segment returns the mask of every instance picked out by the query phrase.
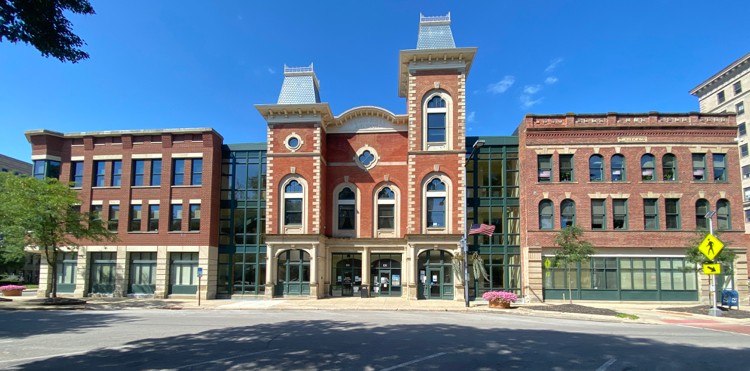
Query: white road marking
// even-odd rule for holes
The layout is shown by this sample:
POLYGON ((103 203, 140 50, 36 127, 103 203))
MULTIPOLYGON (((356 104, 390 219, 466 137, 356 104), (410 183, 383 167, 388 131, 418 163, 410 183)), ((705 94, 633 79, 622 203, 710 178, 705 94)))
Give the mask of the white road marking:
POLYGON ((429 359, 438 357, 447 354, 446 352, 442 352, 440 353, 434 354, 430 356, 425 357, 411 361, 393 366, 382 370, 383 371, 389 371, 403 367, 416 363, 429 359))
POLYGON ((605 371, 609 366, 613 364, 616 360, 615 358, 612 358, 606 362, 595 371, 605 371))
POLYGON ((280 349, 269 349, 271 350, 266 350, 252 353, 242 354, 240 355, 211 360, 197 363, 186 365, 181 366, 175 369, 182 369, 196 366, 205 364, 214 363, 231 359, 238 358, 255 355, 265 353, 271 352, 279 350, 280 349))

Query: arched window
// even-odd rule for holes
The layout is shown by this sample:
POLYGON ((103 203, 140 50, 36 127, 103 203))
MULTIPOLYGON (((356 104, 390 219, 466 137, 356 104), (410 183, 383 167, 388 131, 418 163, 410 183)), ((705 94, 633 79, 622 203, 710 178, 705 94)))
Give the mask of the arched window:
POLYGON ((664 181, 677 181, 677 169, 676 156, 672 154, 668 153, 663 156, 662 161, 662 176, 664 181))
POLYGON ((346 187, 341 190, 338 195, 338 230, 355 230, 356 208, 355 193, 350 188, 346 187))
POLYGON ((575 202, 570 199, 565 199, 561 204, 560 218, 561 222, 561 229, 566 227, 575 225, 575 219, 576 213, 575 202))
POLYGON ((621 154, 617 154, 612 156, 611 161, 611 181, 615 182, 618 181, 626 181, 625 161, 625 157, 621 154))
POLYGON ((291 180, 284 188, 284 226, 301 226, 303 218, 303 186, 296 180, 291 180))
POLYGON ((377 230, 395 230, 395 208, 396 204, 395 199, 395 194, 390 187, 385 187, 378 193, 377 200, 377 230))
POLYGON ((446 228, 446 203, 447 195, 445 183, 438 178, 434 178, 426 185, 426 224, 427 228, 446 228))
POLYGON ((594 181, 596 182, 603 181, 604 179, 603 157, 600 155, 592 155, 589 160, 590 181, 594 181))
POLYGON ((450 109, 452 104, 449 96, 443 92, 427 95, 423 110, 424 114, 423 119, 423 135, 424 139, 423 146, 426 150, 439 150, 450 149, 451 133, 451 120, 450 109))
POLYGON ((708 222, 706 216, 708 212, 709 208, 709 204, 707 200, 703 199, 699 199, 696 203, 696 210, 695 214, 696 228, 698 229, 702 228, 704 229, 708 229, 708 222))
POLYGON ((554 229, 554 216, 553 204, 551 200, 542 200, 539 205, 539 229, 554 229))
POLYGON ((650 154, 644 154, 641 158, 641 163, 642 181, 651 181, 655 180, 655 157, 650 154))
POLYGON ((730 204, 728 200, 724 199, 720 199, 717 203, 717 208, 716 212, 717 220, 717 230, 730 230, 731 228, 730 208, 730 204))

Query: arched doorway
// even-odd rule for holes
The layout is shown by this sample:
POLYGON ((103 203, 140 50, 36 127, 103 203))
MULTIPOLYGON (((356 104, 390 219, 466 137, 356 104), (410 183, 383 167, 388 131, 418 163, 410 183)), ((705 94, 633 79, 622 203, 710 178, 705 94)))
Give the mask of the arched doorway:
POLYGON ((370 270, 371 278, 371 295, 376 296, 401 296, 401 254, 376 254, 371 255, 372 262, 370 270))
POLYGON ((288 295, 293 296, 310 295, 310 267, 311 259, 309 254, 303 250, 286 250, 279 254, 277 260, 277 273, 275 289, 275 295, 280 296, 288 295))
POLYGON ((419 274, 417 295, 419 299, 439 299, 452 300, 454 296, 452 259, 453 255, 446 251, 438 250, 430 250, 421 253, 418 258, 418 270, 419 274))
POLYGON ((356 293, 358 294, 361 286, 362 278, 362 264, 358 254, 352 253, 333 253, 331 260, 333 264, 331 292, 328 295, 335 296, 352 296, 356 293))

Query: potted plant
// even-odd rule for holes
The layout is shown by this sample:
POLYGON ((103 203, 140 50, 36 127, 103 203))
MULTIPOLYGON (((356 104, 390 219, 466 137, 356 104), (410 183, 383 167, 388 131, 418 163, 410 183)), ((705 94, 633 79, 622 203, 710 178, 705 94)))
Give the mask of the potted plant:
POLYGON ((0 292, 2 292, 3 296, 21 296, 22 292, 27 288, 25 286, 17 285, 7 285, 3 286, 0 286, 0 292))
POLYGON ((509 292, 501 291, 487 291, 482 296, 483 299, 489 301, 489 308, 510 308, 510 304, 517 302, 517 295, 513 293, 509 292))

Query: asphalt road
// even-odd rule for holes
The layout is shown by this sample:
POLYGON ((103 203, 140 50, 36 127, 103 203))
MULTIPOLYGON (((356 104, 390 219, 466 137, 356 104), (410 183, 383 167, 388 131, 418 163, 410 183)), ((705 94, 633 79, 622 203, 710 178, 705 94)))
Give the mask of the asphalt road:
POLYGON ((145 369, 244 370, 514 370, 747 370, 750 366, 750 336, 672 325, 653 325, 565 320, 486 313, 420 312, 273 311, 124 310, 120 311, 5 311, 0 313, 0 369, 34 369, 77 370, 106 369, 141 370, 145 369))

